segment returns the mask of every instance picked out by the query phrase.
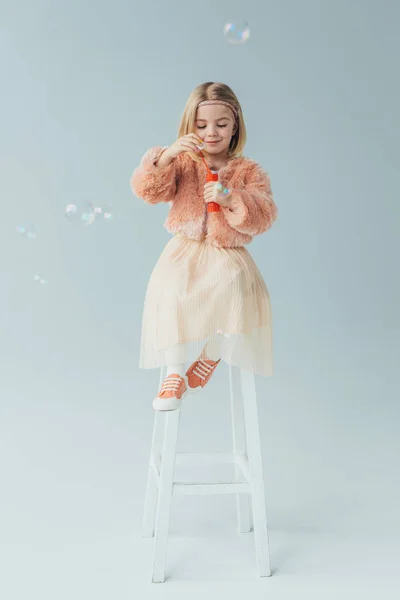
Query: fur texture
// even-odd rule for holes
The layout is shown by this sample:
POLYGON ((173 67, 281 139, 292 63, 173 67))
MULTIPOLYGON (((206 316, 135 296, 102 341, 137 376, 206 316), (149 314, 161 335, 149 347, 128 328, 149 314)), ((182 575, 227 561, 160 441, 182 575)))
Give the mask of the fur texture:
POLYGON ((202 193, 206 179, 205 165, 194 162, 187 153, 182 153, 167 166, 158 168, 155 163, 165 148, 157 146, 148 150, 131 176, 130 185, 135 195, 150 204, 169 202, 170 212, 163 226, 172 234, 180 231, 189 238, 199 240, 206 238, 216 247, 239 247, 251 242, 253 237, 268 230, 277 218, 277 208, 274 202, 268 174, 254 161, 245 157, 232 158, 219 172, 219 181, 233 192, 229 198, 230 207, 221 207, 219 212, 209 213, 202 193))

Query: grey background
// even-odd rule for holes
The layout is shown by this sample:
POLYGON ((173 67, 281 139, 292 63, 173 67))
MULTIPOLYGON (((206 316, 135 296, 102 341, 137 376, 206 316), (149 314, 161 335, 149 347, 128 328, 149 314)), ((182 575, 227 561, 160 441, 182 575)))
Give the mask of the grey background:
MULTIPOLYGON (((399 4, 394 1, 337 0, 217 2, 168 1, 22 2, 0 4, 1 150, 1 392, 0 595, 7 600, 153 597, 157 593, 169 598, 251 594, 255 598, 352 598, 356 592, 368 597, 398 598, 399 587, 394 575, 399 548, 398 391, 399 280, 398 276, 399 4), (270 288, 274 322, 274 377, 257 380, 273 578, 257 579, 251 537, 236 538, 234 497, 174 499, 171 520, 168 580, 162 587, 151 584, 152 541, 139 538, 154 411, 150 403, 158 388, 159 370, 138 370, 141 315, 147 279, 170 235, 163 227, 169 205, 149 206, 132 195, 129 178, 147 147, 172 143, 187 96, 197 84, 206 81, 224 81, 234 89, 242 104, 248 130, 246 155, 259 161, 269 173, 280 217, 271 230, 247 246, 270 288), (64 217, 65 205, 85 200, 113 206, 114 222, 74 228, 64 217), (226 21, 245 18, 251 26, 251 37, 242 47, 229 45, 221 32, 226 21), (30 241, 15 232, 17 224, 34 223, 38 238, 30 241), (31 278, 39 271, 48 281, 47 287, 35 284, 31 278)), ((179 450, 229 450, 231 444, 226 364, 221 366, 204 394, 188 399, 182 408, 179 450)))

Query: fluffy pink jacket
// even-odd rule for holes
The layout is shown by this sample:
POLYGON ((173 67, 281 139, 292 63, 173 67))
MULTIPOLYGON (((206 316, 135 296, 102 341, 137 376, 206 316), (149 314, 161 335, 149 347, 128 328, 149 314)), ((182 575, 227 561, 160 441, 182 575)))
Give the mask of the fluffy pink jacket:
POLYGON ((256 162, 245 157, 232 158, 219 172, 219 181, 233 192, 229 198, 230 207, 221 207, 219 212, 208 213, 204 197, 204 185, 206 181, 206 170, 204 164, 195 162, 187 153, 182 153, 165 167, 154 165, 165 148, 156 145, 145 153, 139 165, 134 171, 130 180, 131 187, 136 196, 151 204, 162 202, 170 202, 170 210, 164 226, 170 233, 176 233, 180 231, 189 238, 197 240, 208 239, 210 243, 218 247, 239 247, 251 242, 254 236, 262 233, 269 229, 277 217, 277 209, 272 196, 269 176, 256 162))

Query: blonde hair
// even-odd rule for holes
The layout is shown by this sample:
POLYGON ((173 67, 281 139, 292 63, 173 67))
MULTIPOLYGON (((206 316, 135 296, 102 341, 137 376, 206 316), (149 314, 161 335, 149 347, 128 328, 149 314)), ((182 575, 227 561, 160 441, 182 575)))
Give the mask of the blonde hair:
MULTIPOLYGON (((232 90, 228 85, 218 82, 206 82, 196 87, 190 95, 183 112, 179 127, 178 138, 194 132, 197 108, 199 103, 206 100, 218 100, 227 102, 233 105, 237 110, 236 130, 231 140, 228 150, 228 158, 242 156, 247 136, 242 110, 239 102, 236 96, 232 90)), ((187 152, 197 163, 202 160, 195 152, 187 152)))

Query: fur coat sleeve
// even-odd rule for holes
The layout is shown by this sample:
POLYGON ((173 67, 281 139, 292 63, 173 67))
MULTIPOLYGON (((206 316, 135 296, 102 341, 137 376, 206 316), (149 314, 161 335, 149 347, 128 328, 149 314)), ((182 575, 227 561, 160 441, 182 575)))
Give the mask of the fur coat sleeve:
POLYGON ((176 194, 179 171, 179 159, 174 159, 166 166, 161 167, 155 164, 162 154, 166 147, 156 146, 148 150, 143 156, 139 165, 134 171, 130 180, 130 185, 132 190, 136 196, 151 204, 172 201, 176 194))
MULTIPOLYGON (((253 162, 246 169, 244 185, 240 188, 232 187, 229 199, 231 207, 221 207, 228 224, 233 228, 242 233, 253 235, 261 234, 270 228, 273 223, 277 218, 277 208, 273 199, 269 176, 257 163, 253 162)), ((229 187, 229 182, 226 182, 225 186, 229 187)))

